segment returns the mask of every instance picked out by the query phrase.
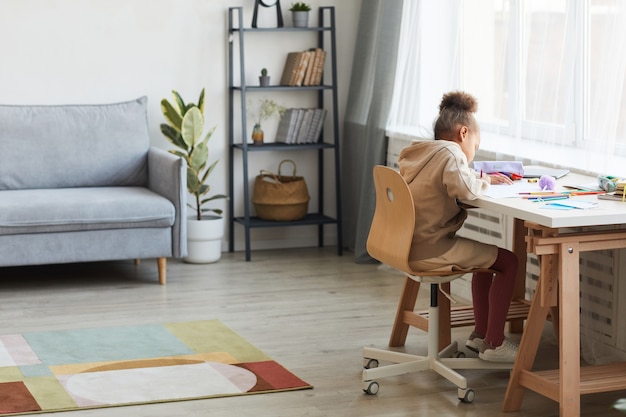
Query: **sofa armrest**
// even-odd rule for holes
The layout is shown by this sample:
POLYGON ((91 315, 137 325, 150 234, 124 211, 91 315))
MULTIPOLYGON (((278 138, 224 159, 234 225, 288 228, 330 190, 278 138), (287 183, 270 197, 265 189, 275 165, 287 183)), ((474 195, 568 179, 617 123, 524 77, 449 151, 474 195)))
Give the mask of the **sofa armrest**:
POLYGON ((173 256, 179 258, 187 255, 186 218, 187 209, 186 207, 187 191, 186 182, 187 168, 185 160, 159 148, 154 147, 150 147, 148 154, 148 185, 149 189, 163 196, 169 200, 174 204, 176 211, 176 215, 172 238, 173 246, 173 256))

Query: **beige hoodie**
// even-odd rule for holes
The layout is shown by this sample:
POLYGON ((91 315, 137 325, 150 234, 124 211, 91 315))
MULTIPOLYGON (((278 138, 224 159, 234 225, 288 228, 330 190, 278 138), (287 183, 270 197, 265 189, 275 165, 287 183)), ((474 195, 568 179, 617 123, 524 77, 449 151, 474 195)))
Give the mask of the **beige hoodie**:
POLYGON ((478 173, 469 167, 467 159, 457 142, 443 140, 416 141, 401 151, 398 162, 401 174, 409 185, 414 201, 416 220, 410 257, 412 261, 439 257, 451 248, 456 238, 455 234, 461 227, 467 216, 466 210, 458 206, 457 200, 472 200, 483 194, 490 184, 486 180, 480 179, 478 173))

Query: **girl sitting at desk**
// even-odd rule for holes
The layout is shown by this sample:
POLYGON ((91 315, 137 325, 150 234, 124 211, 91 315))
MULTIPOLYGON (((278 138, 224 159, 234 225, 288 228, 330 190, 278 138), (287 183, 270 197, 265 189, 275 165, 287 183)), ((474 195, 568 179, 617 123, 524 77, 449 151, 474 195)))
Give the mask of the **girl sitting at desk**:
POLYGON ((414 201, 416 220, 409 265, 416 270, 443 270, 477 268, 491 268, 495 273, 474 273, 472 279, 472 292, 475 327, 466 343, 468 348, 479 353, 480 359, 496 362, 514 362, 517 352, 517 345, 505 338, 504 331, 507 313, 512 297, 519 260, 513 253, 505 249, 464 238, 456 235, 468 215, 466 211, 457 201, 477 199, 492 184, 512 184, 511 179, 506 176, 478 173, 469 167, 480 144, 480 129, 473 113, 477 111, 477 103, 474 97, 464 92, 451 92, 444 95, 439 108, 439 114, 434 124, 434 141, 416 141, 401 151, 398 162, 401 174, 409 185, 414 201))

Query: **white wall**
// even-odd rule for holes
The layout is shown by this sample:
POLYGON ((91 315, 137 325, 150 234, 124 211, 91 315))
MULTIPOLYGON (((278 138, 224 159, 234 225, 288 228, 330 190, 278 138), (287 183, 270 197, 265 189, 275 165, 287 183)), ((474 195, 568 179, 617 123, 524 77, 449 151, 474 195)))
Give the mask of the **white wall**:
MULTIPOLYGON (((243 6, 245 26, 250 26, 254 0, 0 0, 0 104, 72 104, 118 102, 144 95, 148 97, 148 115, 152 144, 167 149, 171 148, 158 129, 163 120, 158 103, 174 89, 180 92, 184 99, 195 101, 201 88, 206 87, 207 103, 206 116, 208 124, 218 126, 210 142, 211 158, 221 160, 210 184, 214 191, 226 193, 228 169, 227 7, 243 6)), ((340 121, 343 119, 361 0, 309 0, 311 6, 336 6, 337 25, 339 105, 340 121)), ((316 227, 253 230, 253 248, 313 246, 317 243, 316 227)), ((248 64, 249 79, 254 80, 261 66, 266 66, 274 77, 279 77, 283 64, 285 36, 280 34, 268 34, 268 42, 250 54, 248 60, 258 59, 259 65, 248 64), (267 63, 267 55, 273 53, 281 58, 267 63)), ((255 157, 263 169, 276 169, 274 159, 257 153, 255 157)), ((282 6, 286 26, 291 26, 290 1, 283 1, 282 6)), ((299 173, 309 174, 313 172, 314 162, 300 161, 299 173)), ((263 10, 258 27, 274 25, 267 10, 263 10)), ((334 189, 332 181, 327 189, 326 204, 334 208, 334 189)), ((237 236, 237 251, 243 248, 241 234, 237 236)), ((334 244, 334 231, 329 229, 326 234, 334 244)), ((312 13, 310 24, 317 24, 317 13, 312 13)))

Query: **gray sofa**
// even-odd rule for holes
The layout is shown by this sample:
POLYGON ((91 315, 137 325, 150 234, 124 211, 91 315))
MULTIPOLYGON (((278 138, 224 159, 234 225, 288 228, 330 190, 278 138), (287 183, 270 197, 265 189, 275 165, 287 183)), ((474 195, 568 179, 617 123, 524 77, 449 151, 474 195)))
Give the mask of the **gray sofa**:
POLYGON ((150 258, 157 258, 159 283, 166 284, 166 258, 186 256, 186 161, 163 150, 150 146, 147 121, 146 96, 132 101, 102 105, 16 106, 0 105, 0 267, 7 266, 150 258))

